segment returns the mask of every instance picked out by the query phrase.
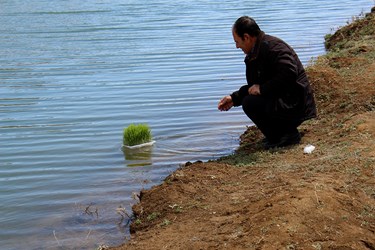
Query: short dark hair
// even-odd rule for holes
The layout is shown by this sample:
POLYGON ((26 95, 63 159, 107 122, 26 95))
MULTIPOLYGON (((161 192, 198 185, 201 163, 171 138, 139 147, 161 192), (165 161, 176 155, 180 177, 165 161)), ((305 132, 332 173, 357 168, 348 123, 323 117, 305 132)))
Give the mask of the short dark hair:
POLYGON ((255 37, 259 35, 261 31, 258 25, 253 18, 252 18, 248 16, 243 16, 239 18, 238 18, 234 24, 233 26, 233 30, 239 37, 244 38, 244 34, 246 33, 253 37, 255 37))

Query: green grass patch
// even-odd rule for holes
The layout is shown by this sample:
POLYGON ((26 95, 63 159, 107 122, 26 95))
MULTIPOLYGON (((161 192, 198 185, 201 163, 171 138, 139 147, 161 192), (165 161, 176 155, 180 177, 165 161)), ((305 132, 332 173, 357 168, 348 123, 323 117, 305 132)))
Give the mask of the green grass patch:
POLYGON ((147 124, 131 124, 126 128, 124 129, 123 136, 123 144, 127 146, 132 146, 141 144, 149 142, 152 140, 151 130, 147 124))
POLYGON ((219 158, 221 159, 216 160, 221 163, 225 163, 237 166, 237 167, 250 166, 256 163, 257 159, 258 159, 256 153, 251 153, 249 154, 245 152, 237 152, 237 153, 230 155, 219 158))

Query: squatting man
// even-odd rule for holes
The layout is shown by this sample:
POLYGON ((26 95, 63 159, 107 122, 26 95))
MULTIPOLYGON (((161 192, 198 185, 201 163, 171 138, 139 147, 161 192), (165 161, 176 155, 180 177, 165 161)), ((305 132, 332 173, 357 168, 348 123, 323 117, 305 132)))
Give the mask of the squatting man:
POLYGON ((265 136, 263 140, 264 146, 267 149, 286 146, 300 143, 301 136, 297 128, 304 121, 316 117, 317 113, 313 93, 303 66, 294 50, 284 41, 276 37, 266 34, 260 29, 255 20, 247 16, 241 16, 234 24, 232 28, 232 34, 237 48, 240 48, 245 54, 246 76, 247 84, 231 94, 222 98, 217 106, 220 111, 227 111, 234 106, 242 106, 244 112, 265 136))

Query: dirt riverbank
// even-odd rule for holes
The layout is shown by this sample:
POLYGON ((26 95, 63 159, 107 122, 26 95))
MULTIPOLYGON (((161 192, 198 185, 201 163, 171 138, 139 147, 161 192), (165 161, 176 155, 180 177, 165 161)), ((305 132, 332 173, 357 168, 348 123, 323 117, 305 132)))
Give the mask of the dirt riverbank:
POLYGON ((301 144, 293 147, 268 151, 262 149, 260 145, 261 133, 254 127, 249 128, 241 137, 240 146, 234 154, 215 161, 187 164, 166 178, 163 183, 140 193, 140 202, 133 207, 135 217, 131 225, 131 239, 123 245, 112 249, 302 249, 340 249, 344 250, 357 249, 375 250, 375 12, 354 21, 327 38, 328 53, 318 58, 306 69, 314 90, 320 116, 303 124, 299 129, 304 135, 301 144), (309 144, 315 145, 316 149, 310 154, 304 154, 304 147, 309 144))

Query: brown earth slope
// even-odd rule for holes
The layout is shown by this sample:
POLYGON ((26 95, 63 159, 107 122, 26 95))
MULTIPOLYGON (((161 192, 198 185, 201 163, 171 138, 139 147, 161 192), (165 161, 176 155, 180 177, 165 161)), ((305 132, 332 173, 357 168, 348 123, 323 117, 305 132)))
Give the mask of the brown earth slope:
POLYGON ((339 30, 327 39, 328 54, 319 58, 307 69, 310 80, 314 88, 319 114, 318 118, 304 123, 300 128, 304 135, 301 145, 270 151, 263 150, 260 145, 261 135, 256 128, 250 127, 241 137, 240 147, 234 154, 212 162, 188 164, 167 177, 162 184, 141 192, 140 202, 133 207, 135 218, 131 226, 131 239, 122 246, 112 249, 343 249, 375 249, 375 64, 375 14, 369 14, 339 30), (310 154, 304 154, 303 149, 308 144, 312 144, 317 148, 310 154))

